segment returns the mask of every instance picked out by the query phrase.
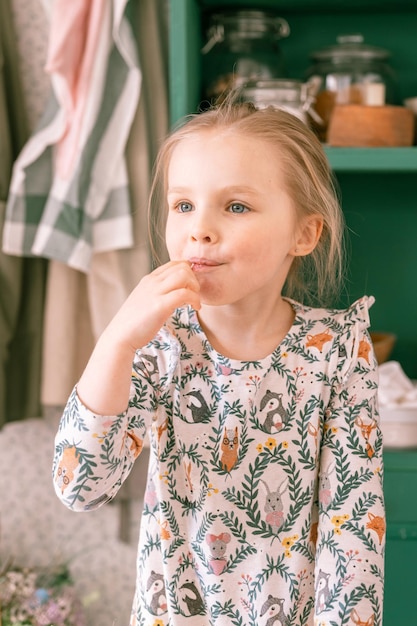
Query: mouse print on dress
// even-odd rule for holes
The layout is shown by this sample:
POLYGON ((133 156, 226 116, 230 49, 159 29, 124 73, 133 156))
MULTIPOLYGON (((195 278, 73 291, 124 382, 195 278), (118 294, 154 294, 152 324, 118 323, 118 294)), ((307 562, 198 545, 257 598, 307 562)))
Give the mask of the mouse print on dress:
MULTIPOLYGON (((348 372, 348 363, 338 363, 336 345, 329 355, 330 343, 324 343, 322 357, 316 347, 305 350, 306 336, 323 330, 322 324, 307 323, 297 343, 290 337, 266 372, 252 366, 220 378, 207 355, 201 356, 200 344, 196 345, 194 361, 184 355, 183 369, 175 368, 171 391, 165 368, 146 404, 142 396, 151 383, 142 374, 133 380, 132 416, 115 416, 112 429, 92 413, 89 419, 89 435, 97 451, 90 459, 84 431, 63 431, 58 442, 60 454, 56 465, 62 460, 62 450, 76 442, 80 456, 73 480, 64 492, 64 500, 74 496, 88 462, 95 461, 105 482, 109 477, 112 451, 129 453, 119 461, 121 472, 134 462, 135 452, 121 426, 143 439, 146 424, 149 433, 151 457, 145 501, 133 622, 138 626, 169 626, 220 624, 227 619, 245 626, 296 626, 313 623, 314 618, 329 625, 342 610, 346 626, 354 626, 357 620, 381 626, 381 610, 371 588, 379 584, 380 558, 384 546, 385 524, 383 509, 375 485, 380 476, 379 428, 371 429, 368 438, 375 452, 371 459, 367 454, 361 428, 372 424, 373 403, 359 398, 362 387, 372 386, 374 379, 362 379, 365 363, 361 358, 354 389, 339 391, 339 380, 348 372), (295 379, 301 364, 292 355, 299 351, 307 377, 295 379), (356 450, 352 461, 344 461, 350 445, 356 450), (316 384, 324 378, 326 395, 316 390, 316 384), (147 584, 151 573, 163 575, 153 581, 147 592, 147 584), (98 437, 106 428, 109 432, 102 444, 98 437), (180 531, 187 526, 191 532, 188 537, 180 531), (206 409, 209 421, 193 422, 203 418, 206 409), (343 523, 344 514, 349 515, 349 523, 343 523), (169 610, 162 615, 165 600, 169 610), (198 401, 199 391, 206 404, 198 401)), ((71 407, 63 426, 75 417, 81 426, 90 414, 82 405, 76 414, 71 407)), ((79 492, 87 501, 79 503, 79 510, 110 491, 103 489, 102 493, 79 492)), ((172 363, 168 352, 160 350, 160 361, 166 369, 172 363)), ((87 474, 87 486, 95 490, 96 466, 93 474, 87 474)), ((356 332, 344 342, 350 356, 356 332)))
POLYGON ((209 566, 212 573, 219 575, 223 572, 227 565, 227 559, 224 557, 227 549, 227 545, 231 540, 231 534, 224 532, 217 535, 210 533, 206 533, 206 541, 209 547, 210 553, 209 566))

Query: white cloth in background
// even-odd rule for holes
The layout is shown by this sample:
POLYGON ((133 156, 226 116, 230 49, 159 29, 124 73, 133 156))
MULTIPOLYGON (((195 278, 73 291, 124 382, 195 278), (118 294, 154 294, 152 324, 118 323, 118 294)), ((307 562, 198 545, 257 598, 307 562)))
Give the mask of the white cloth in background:
POLYGON ((378 396, 380 407, 417 407, 417 387, 407 376, 403 370, 399 362, 395 361, 389 361, 379 366, 379 381, 378 396))

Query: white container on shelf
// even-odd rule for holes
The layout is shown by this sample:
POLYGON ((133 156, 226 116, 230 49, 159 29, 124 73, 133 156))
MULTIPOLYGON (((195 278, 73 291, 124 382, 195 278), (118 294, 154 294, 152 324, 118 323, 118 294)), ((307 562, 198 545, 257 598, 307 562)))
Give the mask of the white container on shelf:
POLYGON ((379 370, 379 409, 381 424, 381 428, 384 440, 384 448, 417 448, 417 381, 410 380, 404 372, 399 362, 395 361, 389 361, 380 365, 379 370))
POLYGON ((381 406, 380 411, 381 427, 385 449, 396 448, 417 448, 417 407, 411 406, 405 406, 387 407, 381 406))

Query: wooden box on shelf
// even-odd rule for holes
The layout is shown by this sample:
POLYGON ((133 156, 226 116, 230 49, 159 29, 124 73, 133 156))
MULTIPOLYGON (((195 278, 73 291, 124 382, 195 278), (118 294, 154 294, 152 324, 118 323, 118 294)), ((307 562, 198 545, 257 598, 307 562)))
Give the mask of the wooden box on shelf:
POLYGON ((349 147, 403 147, 412 146, 414 139, 414 116, 411 110, 401 106, 370 106, 354 104, 350 105, 336 105, 332 111, 327 136, 327 141, 330 146, 349 147))

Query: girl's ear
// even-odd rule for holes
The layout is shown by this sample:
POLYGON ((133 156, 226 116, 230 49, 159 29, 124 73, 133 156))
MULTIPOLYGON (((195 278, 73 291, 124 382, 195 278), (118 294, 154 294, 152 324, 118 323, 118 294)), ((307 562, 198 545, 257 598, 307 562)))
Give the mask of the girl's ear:
POLYGON ((318 214, 310 215, 303 218, 299 228, 295 244, 293 250, 293 256, 304 256, 310 254, 315 248, 321 236, 323 228, 323 220, 322 216, 318 214))

